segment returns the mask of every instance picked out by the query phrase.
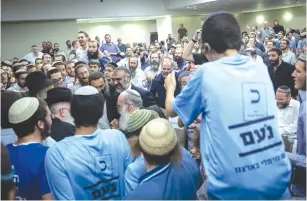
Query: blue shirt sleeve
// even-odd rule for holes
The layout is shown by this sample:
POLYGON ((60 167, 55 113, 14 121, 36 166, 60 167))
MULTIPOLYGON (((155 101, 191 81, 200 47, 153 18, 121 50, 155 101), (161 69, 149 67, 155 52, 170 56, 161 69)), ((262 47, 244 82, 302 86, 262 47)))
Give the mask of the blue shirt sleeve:
POLYGON ((51 147, 47 152, 45 160, 45 166, 47 177, 48 182, 51 190, 52 195, 55 200, 75 200, 74 194, 69 180, 66 174, 65 175, 65 170, 63 158, 59 153, 59 150, 56 149, 56 147, 51 147))
POLYGON ((204 67, 199 67, 199 68, 193 76, 191 80, 187 85, 175 99, 173 103, 173 109, 178 115, 183 122, 185 126, 187 126, 191 124, 198 116, 204 109, 205 102, 204 101, 203 95, 204 91, 203 81, 203 76, 204 70, 203 72, 204 67))

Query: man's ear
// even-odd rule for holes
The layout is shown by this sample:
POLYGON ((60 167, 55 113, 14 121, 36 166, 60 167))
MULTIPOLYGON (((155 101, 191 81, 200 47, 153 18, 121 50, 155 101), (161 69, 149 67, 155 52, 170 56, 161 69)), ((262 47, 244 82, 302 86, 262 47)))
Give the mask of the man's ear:
POLYGON ((203 46, 203 52, 205 53, 206 52, 210 52, 211 51, 211 47, 208 43, 204 43, 203 46))
POLYGON ((43 130, 45 125, 44 126, 44 122, 41 120, 39 120, 37 124, 38 129, 43 130))

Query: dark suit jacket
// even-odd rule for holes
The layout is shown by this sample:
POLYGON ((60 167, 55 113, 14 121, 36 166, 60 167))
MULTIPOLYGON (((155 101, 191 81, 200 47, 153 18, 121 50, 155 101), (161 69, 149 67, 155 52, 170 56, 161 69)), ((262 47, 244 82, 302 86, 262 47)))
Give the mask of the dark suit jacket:
POLYGON ((151 92, 148 91, 142 88, 136 86, 132 84, 131 89, 135 90, 140 94, 143 101, 143 107, 148 107, 153 105, 157 105, 157 104, 151 92))
MULTIPOLYGON (((166 94, 166 90, 164 86, 165 77, 164 79, 161 72, 160 74, 157 75, 152 82, 152 84, 150 90, 150 91, 154 97, 158 104, 158 106, 165 109, 166 94)), ((176 87, 175 94, 175 98, 180 92, 179 84, 178 82, 178 78, 180 73, 178 72, 176 72, 175 75, 177 84, 176 87)))
POLYGON ((115 88, 113 86, 109 85, 109 93, 104 92, 104 97, 106 102, 107 112, 107 117, 109 122, 111 123, 111 121, 115 119, 119 119, 120 115, 117 110, 117 106, 116 108, 117 103, 117 99, 119 95, 120 94, 116 93, 115 88))

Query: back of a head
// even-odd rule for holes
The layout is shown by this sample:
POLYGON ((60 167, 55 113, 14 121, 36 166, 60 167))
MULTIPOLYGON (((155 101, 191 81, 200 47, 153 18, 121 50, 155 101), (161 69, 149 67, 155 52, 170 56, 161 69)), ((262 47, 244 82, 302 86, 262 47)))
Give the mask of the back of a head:
POLYGON ((158 114, 154 111, 146 109, 139 109, 131 114, 127 122, 126 133, 126 135, 128 138, 133 135, 139 136, 140 133, 143 127, 150 121, 154 119, 159 118, 158 114))
POLYGON ((22 94, 18 92, 10 91, 4 91, 1 95, 1 125, 2 129, 9 128, 11 128, 11 124, 9 123, 8 114, 10 108, 14 102, 22 98, 22 94))
POLYGON ((143 128, 139 137, 140 146, 144 157, 148 164, 153 165, 157 165, 170 163, 175 164, 179 164, 182 158, 182 154, 176 133, 174 129, 168 120, 160 118, 152 120, 146 124, 143 128))
POLYGON ((212 49, 218 53, 222 53, 229 49, 232 49, 239 50, 241 45, 241 34, 240 27, 237 21, 233 15, 229 13, 225 12, 217 12, 209 16, 203 24, 202 28, 202 32, 201 39, 202 43, 208 43, 212 49))
POLYGON ((91 86, 85 86, 76 90, 75 94, 72 96, 71 105, 71 114, 74 119, 74 122, 77 128, 80 127, 84 127, 97 126, 99 119, 102 117, 104 104, 104 99, 103 94, 99 93, 97 89, 91 86))
MULTIPOLYGON (((37 126, 39 120, 45 123, 46 123, 46 112, 47 114, 46 107, 46 103, 42 100, 37 98, 31 97, 26 97, 18 100, 13 103, 9 110, 8 117, 14 131, 18 137, 19 139, 29 135, 32 134, 37 126)), ((44 127, 47 128, 47 126, 44 127)))
POLYGON ((12 171, 10 159, 8 151, 6 147, 1 143, 1 200, 14 200, 14 186, 13 177, 14 175, 12 171))
POLYGON ((48 79, 45 73, 38 71, 37 71, 30 73, 26 78, 26 83, 29 90, 29 94, 30 96, 34 95, 33 96, 41 90, 52 85, 53 85, 52 81, 48 79))
POLYGON ((101 79, 99 78, 103 78, 104 82, 105 80, 105 78, 103 73, 101 72, 94 72, 90 74, 89 79, 89 83, 91 83, 91 81, 101 79))

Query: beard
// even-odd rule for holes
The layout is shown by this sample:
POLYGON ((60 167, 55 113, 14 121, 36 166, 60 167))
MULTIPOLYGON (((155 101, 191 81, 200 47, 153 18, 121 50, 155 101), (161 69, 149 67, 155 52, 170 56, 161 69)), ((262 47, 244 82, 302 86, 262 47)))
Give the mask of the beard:
POLYGON ((42 140, 44 140, 48 137, 50 136, 51 130, 51 126, 48 125, 47 120, 43 120, 44 124, 44 129, 39 129, 40 131, 40 135, 41 133, 42 140))
POLYGON ((282 109, 286 108, 289 104, 290 103, 277 103, 277 107, 280 109, 282 109))
POLYGON ((125 105, 124 105, 122 110, 120 114, 121 115, 119 119, 119 128, 121 131, 125 131, 127 126, 127 123, 129 119, 130 114, 129 114, 127 110, 127 106, 125 105))
POLYGON ((270 60, 270 64, 273 66, 277 66, 279 62, 278 60, 270 60))
POLYGON ((86 78, 79 78, 78 76, 78 79, 81 85, 84 86, 88 85, 89 84, 88 81, 88 77, 86 78))
POLYGON ((155 70, 159 70, 158 69, 160 65, 160 62, 153 61, 151 64, 151 68, 155 70))
POLYGON ((19 81, 18 84, 21 88, 23 88, 27 85, 24 83, 25 84, 21 84, 19 81))
POLYGON ((88 54, 88 58, 89 60, 94 59, 98 59, 99 52, 98 51, 94 52, 89 52, 89 50, 87 56, 88 54))
POLYGON ((131 72, 132 77, 135 77, 136 73, 136 68, 132 67, 129 67, 129 69, 131 72))
POLYGON ((175 56, 175 61, 179 61, 182 60, 182 57, 178 56, 175 56))
POLYGON ((68 123, 72 125, 76 125, 74 123, 74 119, 70 114, 69 116, 65 116, 62 121, 68 123))
POLYGON ((54 51, 59 51, 59 48, 54 48, 54 51))

